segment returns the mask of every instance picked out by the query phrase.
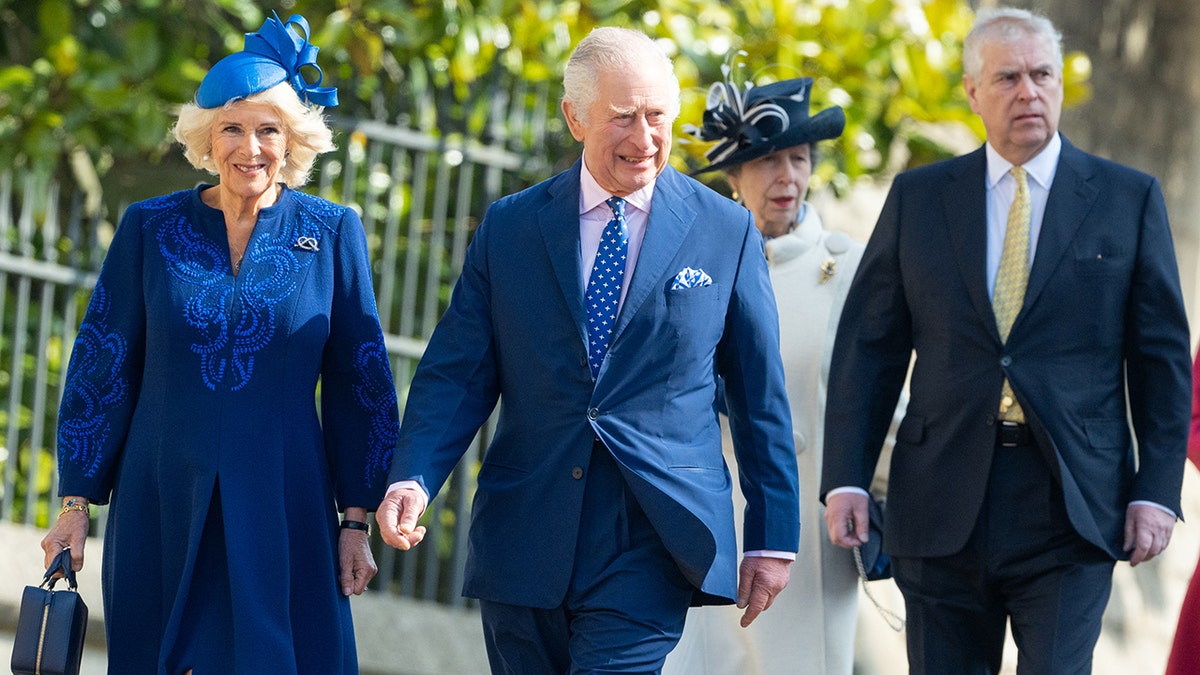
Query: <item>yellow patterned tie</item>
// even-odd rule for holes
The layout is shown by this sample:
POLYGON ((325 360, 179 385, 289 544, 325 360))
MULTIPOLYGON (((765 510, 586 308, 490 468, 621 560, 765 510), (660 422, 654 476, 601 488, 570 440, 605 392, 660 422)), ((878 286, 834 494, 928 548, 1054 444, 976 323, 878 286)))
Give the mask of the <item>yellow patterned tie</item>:
MULTIPOLYGON (((1022 306, 1029 276, 1031 206, 1026 172, 1022 167, 1014 166, 1010 171, 1017 182, 1017 189, 1009 210, 1006 232, 993 295, 993 308, 1001 339, 1007 341, 1014 321, 1022 306)), ((999 418, 1003 420, 1024 423, 1024 413, 1017 401, 1007 377, 1002 386, 999 418)))

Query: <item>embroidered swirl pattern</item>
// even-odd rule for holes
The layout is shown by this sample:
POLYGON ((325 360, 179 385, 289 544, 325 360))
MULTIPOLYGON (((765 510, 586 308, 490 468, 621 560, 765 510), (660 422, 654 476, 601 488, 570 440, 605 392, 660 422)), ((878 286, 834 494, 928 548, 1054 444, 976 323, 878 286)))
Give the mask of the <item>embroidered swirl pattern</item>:
POLYGON ((104 286, 98 282, 94 290, 85 319, 78 332, 67 378, 58 429, 58 450, 60 463, 70 462, 84 466, 84 476, 93 477, 103 463, 105 446, 110 434, 110 417, 106 412, 126 402, 129 392, 129 382, 123 371, 126 363, 128 346, 123 336, 108 329, 110 299, 104 286))
MULTIPOLYGON (((185 198, 173 200, 166 208, 147 214, 146 222, 153 227, 168 270, 176 279, 197 289, 185 307, 185 321, 196 330, 197 338, 190 350, 200 357, 200 376, 207 389, 236 391, 245 387, 253 377, 255 356, 270 343, 276 332, 275 310, 277 305, 295 291, 300 272, 309 267, 315 252, 294 247, 299 237, 309 237, 319 241, 324 218, 337 214, 338 206, 300 193, 291 193, 297 204, 296 217, 281 223, 275 232, 253 232, 238 279, 234 284, 224 243, 201 236, 182 214, 182 207, 185 198), (236 290, 238 303, 231 297, 236 290)), ((158 200, 147 204, 147 210, 154 210, 158 200)))
MULTIPOLYGON (((225 242, 206 237, 188 220, 188 191, 150 199, 140 204, 143 231, 152 235, 169 274, 192 290, 182 311, 185 324, 196 331, 189 350, 197 356, 197 375, 209 391, 244 389, 254 374, 255 357, 277 336, 276 306, 295 291, 314 255, 326 254, 322 233, 334 231, 326 222, 340 215, 341 207, 307 195, 292 192, 296 214, 275 231, 254 232, 237 282, 232 278, 225 242)), ((84 466, 84 476, 93 477, 106 465, 105 445, 112 442, 114 410, 129 401, 131 389, 128 370, 129 347, 125 337, 111 329, 111 296, 102 283, 98 283, 80 329, 68 372, 60 418, 58 446, 60 461, 84 466)), ((351 390, 353 405, 363 412, 366 424, 361 428, 367 450, 362 476, 369 487, 386 476, 397 437, 396 413, 397 400, 387 353, 381 334, 356 344, 352 357, 356 380, 351 390)))
POLYGON ((398 435, 395 419, 397 400, 386 350, 381 338, 358 344, 354 356, 354 365, 358 382, 353 388, 356 403, 368 413, 368 433, 367 442, 368 452, 364 469, 364 481, 371 487, 377 477, 386 476, 391 464, 392 454, 398 435))

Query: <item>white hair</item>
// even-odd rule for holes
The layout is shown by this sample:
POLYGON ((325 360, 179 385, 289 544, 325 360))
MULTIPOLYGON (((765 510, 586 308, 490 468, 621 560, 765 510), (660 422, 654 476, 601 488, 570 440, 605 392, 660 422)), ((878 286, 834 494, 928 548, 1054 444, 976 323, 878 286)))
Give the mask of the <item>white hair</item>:
POLYGON ((648 36, 636 30, 614 27, 597 27, 579 43, 568 60, 564 71, 563 82, 564 92, 563 101, 570 103, 578 120, 585 125, 589 123, 589 112, 596 99, 598 81, 602 73, 612 70, 629 70, 651 67, 661 68, 672 88, 668 95, 672 107, 666 111, 672 120, 678 116, 680 107, 680 86, 671 60, 648 36))
POLYGON ((1063 61, 1061 41, 1062 35, 1048 18, 1023 9, 1000 7, 980 10, 972 27, 964 40, 962 56, 964 73, 976 81, 982 75, 983 61, 981 52, 983 44, 991 40, 997 40, 1005 44, 1010 44, 1024 37, 1031 35, 1041 38, 1051 50, 1057 72, 1062 73, 1063 61))
POLYGON ((194 103, 183 104, 173 129, 174 136, 184 147, 185 156, 194 167, 215 175, 219 172, 212 158, 212 127, 221 111, 241 101, 269 104, 280 116, 287 136, 287 161, 278 173, 281 181, 293 188, 301 186, 307 182, 318 155, 335 149, 332 139, 332 132, 324 120, 322 108, 305 104, 286 81, 268 89, 251 95, 243 99, 233 99, 220 108, 202 108, 194 103))

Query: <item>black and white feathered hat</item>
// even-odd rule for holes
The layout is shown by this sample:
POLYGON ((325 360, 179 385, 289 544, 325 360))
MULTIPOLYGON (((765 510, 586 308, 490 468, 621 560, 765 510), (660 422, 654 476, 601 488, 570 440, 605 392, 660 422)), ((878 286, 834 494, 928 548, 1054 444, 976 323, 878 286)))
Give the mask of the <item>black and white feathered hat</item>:
POLYGON ((709 88, 702 126, 684 125, 683 130, 701 141, 718 141, 706 154, 709 165, 696 171, 693 175, 731 167, 782 149, 841 136, 845 123, 845 114, 839 106, 833 106, 814 115, 809 116, 809 100, 813 79, 802 76, 761 86, 754 86, 748 82, 740 88, 732 82, 716 82, 709 88))

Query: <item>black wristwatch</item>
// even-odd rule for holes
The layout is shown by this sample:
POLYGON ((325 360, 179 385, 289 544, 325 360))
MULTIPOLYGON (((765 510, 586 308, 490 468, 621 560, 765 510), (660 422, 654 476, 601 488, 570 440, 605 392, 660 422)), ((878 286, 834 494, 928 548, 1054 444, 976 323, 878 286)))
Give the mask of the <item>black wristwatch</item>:
POLYGON ((341 521, 340 527, 343 529, 351 529, 361 531, 365 533, 369 536, 370 534, 370 526, 366 523, 361 521, 345 519, 341 521))

